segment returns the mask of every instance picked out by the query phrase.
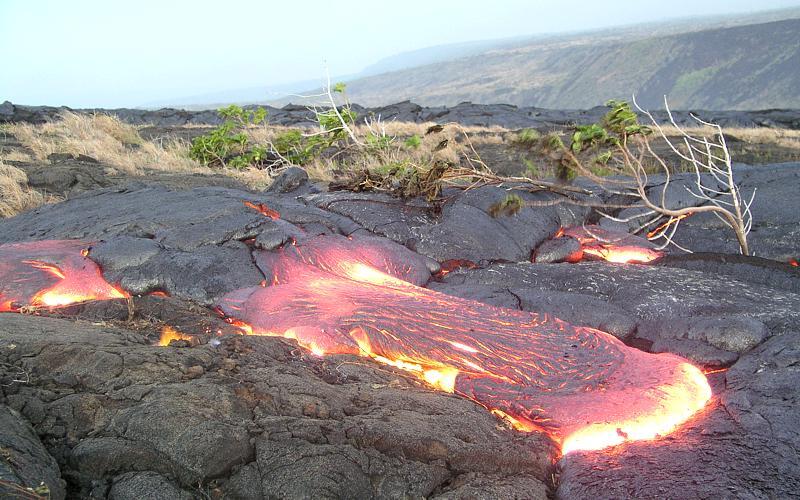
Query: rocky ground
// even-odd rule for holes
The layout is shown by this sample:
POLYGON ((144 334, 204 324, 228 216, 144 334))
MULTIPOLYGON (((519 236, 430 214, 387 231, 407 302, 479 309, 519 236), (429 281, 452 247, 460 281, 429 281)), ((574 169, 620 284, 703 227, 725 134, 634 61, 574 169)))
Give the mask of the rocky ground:
MULTIPOLYGON (((455 106, 425 107, 406 101, 382 107, 370 108, 354 105, 353 110, 360 116, 379 116, 385 121, 393 120, 404 122, 455 122, 467 126, 498 126, 511 129, 518 129, 527 127, 542 128, 579 123, 597 122, 609 110, 601 106, 585 110, 560 110, 499 104, 484 105, 465 102, 455 106)), ((193 111, 166 108, 155 110, 121 108, 110 110, 80 110, 87 112, 107 112, 115 115, 124 121, 136 125, 152 125, 160 127, 173 127, 187 125, 219 125, 222 121, 215 110, 193 111)), ((713 111, 693 110, 700 118, 724 127, 771 127, 793 129, 800 129, 800 112, 786 108, 760 111, 713 111)), ((0 122, 17 122, 40 123, 54 119, 59 113, 70 108, 62 107, 20 105, 5 101, 0 106, 0 122)), ((268 111, 271 123, 288 126, 314 125, 316 121, 313 113, 306 106, 288 105, 281 108, 264 106, 268 111)), ((688 111, 675 111, 674 116, 680 125, 694 125, 688 111)), ((665 112, 654 112, 657 119, 666 120, 665 112)))
MULTIPOLYGON (((72 158, 32 178, 69 199, 0 221, 0 243, 71 238, 98 241, 90 253, 109 279, 135 294, 131 304, 118 300, 69 307, 36 315, 0 314, 0 493, 11 495, 15 488, 46 485, 51 498, 610 498, 697 497, 786 498, 800 491, 800 271, 786 262, 800 255, 799 164, 740 169, 743 189, 758 188, 751 244, 756 257, 736 257, 733 237, 711 218, 689 217, 678 241, 703 253, 687 256, 675 253, 651 265, 530 263, 531 255, 563 226, 579 225, 591 217, 586 207, 565 205, 527 206, 514 215, 491 217, 489 207, 507 194, 501 188, 485 187, 452 196, 441 208, 373 193, 328 192, 306 180, 302 172, 291 168, 265 192, 249 191, 225 177, 177 175, 138 179, 90 174, 89 160, 72 158), (252 248, 275 249, 301 231, 307 234, 369 234, 385 237, 437 262, 463 258, 475 264, 432 277, 426 286, 445 293, 510 308, 551 313, 567 322, 606 330, 628 344, 650 352, 674 352, 709 370, 714 396, 709 407, 667 438, 595 452, 575 452, 562 457, 546 434, 518 432, 470 400, 432 390, 399 371, 353 356, 314 357, 286 339, 243 336, 206 307, 231 290, 257 284, 264 278, 251 257, 252 248), (165 347, 156 345, 161 330, 169 324, 189 337, 165 347), (242 202, 261 203, 280 213, 280 220, 269 219, 242 202), (163 290, 169 297, 145 294, 163 290)), ((524 194, 530 201, 548 201, 554 194, 524 194)))

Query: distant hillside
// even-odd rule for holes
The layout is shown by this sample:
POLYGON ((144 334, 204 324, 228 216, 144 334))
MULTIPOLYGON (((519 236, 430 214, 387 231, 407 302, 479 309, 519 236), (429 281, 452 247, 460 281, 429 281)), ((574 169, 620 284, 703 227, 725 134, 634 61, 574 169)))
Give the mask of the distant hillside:
POLYGON ((669 96, 671 106, 682 109, 739 109, 800 108, 800 18, 773 22, 713 29, 655 37, 570 37, 518 44, 463 58, 361 78, 348 82, 348 93, 353 101, 370 107, 409 99, 423 105, 452 105, 465 101, 480 103, 508 103, 516 105, 566 109, 590 108, 612 98, 629 98, 633 92, 644 106, 659 107, 665 94, 669 96))
MULTIPOLYGON (((490 40, 482 40, 440 45, 411 50, 388 56, 369 65, 357 73, 348 75, 334 73, 331 78, 335 81, 354 81, 391 72, 403 75, 403 70, 476 56, 487 52, 529 50, 591 44, 608 44, 630 42, 660 36, 668 36, 707 30, 765 23, 800 17, 800 7, 732 14, 717 14, 712 16, 665 19, 657 22, 619 26, 586 32, 550 33, 490 40)), ((242 104, 265 103, 278 106, 300 101, 295 95, 310 95, 319 93, 319 85, 324 78, 322 69, 318 78, 287 83, 265 82, 261 87, 222 89, 200 95, 160 99, 140 104, 141 108, 154 109, 165 107, 176 107, 195 110, 217 108, 231 103, 242 104)), ((388 103, 395 99, 388 97, 374 102, 388 103)), ((503 101, 489 99, 476 101, 498 103, 503 101)), ((424 101, 433 105, 444 104, 436 101, 424 101)))

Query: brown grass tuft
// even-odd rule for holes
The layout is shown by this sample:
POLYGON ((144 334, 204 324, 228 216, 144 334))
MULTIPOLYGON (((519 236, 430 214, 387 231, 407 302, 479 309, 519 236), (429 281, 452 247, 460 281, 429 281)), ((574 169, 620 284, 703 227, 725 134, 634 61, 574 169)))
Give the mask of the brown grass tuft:
POLYGON ((53 199, 49 199, 37 191, 28 187, 27 182, 27 176, 23 170, 4 163, 0 159, 0 218, 4 218, 11 217, 21 212, 35 208, 49 201, 56 201, 53 199))
POLYGON ((143 140, 134 126, 126 124, 115 117, 101 114, 80 114, 69 112, 63 112, 60 120, 37 125, 20 123, 8 125, 7 130, 32 152, 37 160, 46 160, 51 153, 64 153, 74 155, 83 154, 132 175, 140 175, 149 170, 177 172, 208 171, 196 162, 188 157, 186 144, 174 140, 160 143, 143 140))

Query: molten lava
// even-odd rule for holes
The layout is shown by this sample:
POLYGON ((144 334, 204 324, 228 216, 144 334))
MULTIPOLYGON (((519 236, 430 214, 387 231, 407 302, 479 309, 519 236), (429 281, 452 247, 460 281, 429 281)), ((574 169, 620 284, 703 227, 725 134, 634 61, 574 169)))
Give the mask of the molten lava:
POLYGON ((169 326, 162 327, 162 329, 158 345, 161 346, 168 346, 174 340, 178 340, 191 341, 193 336, 185 335, 180 332, 169 326))
POLYGON ((682 220, 694 214, 690 212, 676 217, 672 217, 652 230, 647 233, 647 238, 653 238, 658 237, 664 234, 666 230, 678 224, 682 220))
MULTIPOLYGON (((431 264, 420 256, 380 238, 320 236, 274 251, 256 251, 256 263, 270 279, 264 285, 232 291, 218 304, 228 321, 246 334, 282 336, 320 356, 335 353, 361 355, 408 372, 433 387, 470 398, 522 431, 543 430, 561 443, 563 452, 599 449, 626 441, 650 439, 665 435, 703 407, 712 394, 703 372, 672 354, 648 354, 629 347, 602 331, 570 325, 551 316, 495 307, 438 293, 421 287, 430 277, 431 264)), ((15 311, 28 307, 55 307, 85 301, 127 297, 124 293, 105 281, 98 266, 88 258, 88 243, 77 241, 42 241, 0 245, 0 311, 15 311)), ((172 339, 187 339, 179 331, 164 329, 160 344, 167 346, 172 339)))
POLYGON ((262 203, 256 203, 245 201, 242 203, 247 207, 257 211, 263 215, 274 220, 280 219, 280 213, 270 208, 262 203))
POLYGON ((578 239, 581 244, 584 253, 603 260, 614 263, 646 263, 662 257, 664 253, 653 248, 652 244, 646 240, 630 234, 607 230, 596 226, 576 226, 559 230, 560 235, 565 235, 578 239))
POLYGON ((438 293, 403 281, 415 273, 396 262, 391 254, 380 254, 356 241, 326 235, 276 252, 257 252, 256 263, 273 277, 271 286, 246 288, 227 294, 218 307, 247 333, 286 337, 318 355, 354 353, 406 371, 436 388, 470 398, 522 430, 543 429, 561 444, 563 451, 594 450, 632 440, 652 439, 665 435, 704 406, 712 392, 701 370, 672 354, 649 354, 626 346, 611 335, 589 328, 573 326, 547 315, 503 309, 438 293))
POLYGON ((88 243, 79 241, 51 240, 45 241, 6 244, 0 245, 0 312, 16 311, 26 307, 58 307, 87 301, 127 297, 128 295, 106 282, 98 266, 87 257, 88 243))
POLYGON ((451 272, 455 270, 464 268, 467 269, 475 269, 479 266, 473 262, 469 260, 463 259, 451 259, 445 261, 441 263, 439 272, 437 273, 437 277, 441 278, 445 276, 451 272))

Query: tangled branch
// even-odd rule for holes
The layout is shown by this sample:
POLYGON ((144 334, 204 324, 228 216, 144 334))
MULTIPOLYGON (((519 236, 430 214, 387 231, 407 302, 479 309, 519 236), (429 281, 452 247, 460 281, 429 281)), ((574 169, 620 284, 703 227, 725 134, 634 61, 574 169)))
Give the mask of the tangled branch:
POLYGON ((673 238, 682 220, 697 213, 712 213, 734 232, 742 254, 750 255, 747 237, 752 226, 752 216, 751 207, 755 197, 755 190, 745 199, 735 180, 730 153, 721 127, 703 120, 694 115, 689 115, 699 124, 710 128, 715 132, 713 138, 692 136, 676 122, 665 98, 665 106, 670 123, 679 133, 683 148, 670 140, 662 127, 648 111, 641 108, 634 98, 634 106, 650 120, 652 127, 675 155, 689 164, 694 177, 692 185, 683 187, 697 202, 695 206, 675 208, 670 205, 667 194, 673 180, 673 170, 662 157, 655 152, 646 133, 630 134, 623 128, 619 129, 619 137, 615 139, 614 171, 626 177, 622 179, 609 179, 595 175, 572 152, 566 151, 571 161, 579 172, 613 193, 630 196, 638 201, 631 206, 641 209, 627 218, 619 218, 600 210, 602 216, 620 222, 643 221, 637 229, 642 230, 648 229, 648 240, 662 240, 661 248, 671 244, 690 252, 675 242, 673 238), (655 196, 651 192, 646 161, 653 160, 664 177, 663 183, 655 196))

